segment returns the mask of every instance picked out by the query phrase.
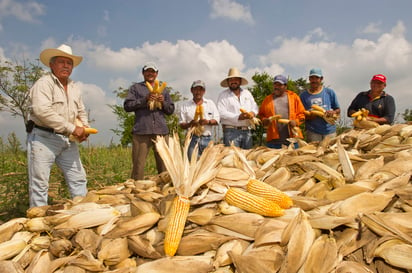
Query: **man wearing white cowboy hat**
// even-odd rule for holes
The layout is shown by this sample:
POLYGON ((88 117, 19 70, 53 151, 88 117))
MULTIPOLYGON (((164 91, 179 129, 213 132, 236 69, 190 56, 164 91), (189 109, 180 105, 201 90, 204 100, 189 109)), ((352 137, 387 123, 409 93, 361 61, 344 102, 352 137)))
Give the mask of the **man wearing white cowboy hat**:
POLYGON ((74 67, 82 62, 82 57, 74 55, 70 46, 63 44, 57 48, 51 48, 43 50, 40 55, 40 60, 45 66, 50 67, 51 71, 40 78, 30 90, 29 99, 30 119, 27 126, 28 138, 27 145, 30 207, 47 205, 48 201, 49 176, 52 165, 56 163, 63 173, 72 198, 79 196, 85 196, 87 192, 87 185, 86 174, 81 162, 77 143, 69 139, 69 135, 73 135, 81 142, 87 138, 84 127, 75 125, 76 118, 80 120, 84 126, 88 128, 88 120, 80 89, 77 84, 69 78, 74 67))
POLYGON ((253 147, 252 135, 250 125, 250 119, 254 118, 258 111, 258 107, 250 91, 240 87, 243 85, 247 85, 248 81, 242 76, 240 74, 238 68, 230 68, 227 77, 221 81, 221 86, 227 88, 221 92, 218 98, 217 107, 220 115, 223 132, 223 141, 226 147, 228 146, 233 142, 235 146, 245 149, 249 149, 253 147))

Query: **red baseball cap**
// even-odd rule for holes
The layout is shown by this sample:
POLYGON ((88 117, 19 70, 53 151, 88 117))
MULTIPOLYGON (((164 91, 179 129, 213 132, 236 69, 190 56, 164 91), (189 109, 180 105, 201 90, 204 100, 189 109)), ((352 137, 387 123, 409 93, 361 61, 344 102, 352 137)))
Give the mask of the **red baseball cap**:
POLYGON ((374 75, 371 80, 372 81, 376 80, 381 82, 386 83, 386 76, 385 76, 382 74, 376 74, 378 75, 374 75))

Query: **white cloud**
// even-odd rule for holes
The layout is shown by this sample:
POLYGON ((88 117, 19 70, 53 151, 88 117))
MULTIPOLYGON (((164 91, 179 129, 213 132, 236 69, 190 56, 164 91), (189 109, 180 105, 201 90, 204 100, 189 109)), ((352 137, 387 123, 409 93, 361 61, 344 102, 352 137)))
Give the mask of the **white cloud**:
POLYGON ((89 84, 81 82, 78 82, 78 84, 83 93, 83 100, 89 114, 89 118, 91 122, 90 126, 98 129, 99 133, 90 137, 90 141, 94 144, 108 144, 107 141, 114 139, 118 140, 118 137, 110 130, 117 129, 117 123, 116 116, 108 105, 112 105, 116 104, 115 99, 108 97, 104 91, 98 86, 94 84, 89 84))
POLYGON ((36 16, 37 17, 45 14, 45 6, 39 3, 34 1, 30 1, 25 3, 21 3, 16 1, 10 0, 0 0, 0 18, 5 18, 3 17, 10 16, 15 17, 21 21, 30 22, 37 22, 36 16))
POLYGON ((371 22, 373 23, 369 23, 365 28, 361 30, 361 33, 370 34, 377 34, 381 32, 381 31, 380 27, 381 23, 371 22))
POLYGON ((284 69, 284 74, 296 79, 301 77, 306 78, 310 67, 319 67, 323 69, 325 76, 325 84, 330 86, 336 91, 343 110, 345 111, 350 102, 359 91, 369 90, 369 82, 372 75, 380 73, 385 74, 388 79, 387 91, 394 96, 397 106, 397 112, 403 113, 404 109, 411 108, 410 104, 411 98, 409 87, 406 83, 412 68, 412 44, 405 37, 405 27, 402 22, 398 22, 392 30, 379 36, 377 40, 355 39, 351 45, 345 45, 323 40, 313 41, 310 34, 300 39, 294 37, 284 38, 277 48, 272 49, 268 54, 259 56, 262 67, 266 67, 277 64, 284 69))
POLYGON ((235 1, 229 0, 210 0, 212 9, 211 14, 210 13, 211 18, 220 18, 218 17, 227 18, 236 21, 242 21, 248 24, 254 25, 254 20, 250 11, 250 8, 244 6, 240 4, 235 1))

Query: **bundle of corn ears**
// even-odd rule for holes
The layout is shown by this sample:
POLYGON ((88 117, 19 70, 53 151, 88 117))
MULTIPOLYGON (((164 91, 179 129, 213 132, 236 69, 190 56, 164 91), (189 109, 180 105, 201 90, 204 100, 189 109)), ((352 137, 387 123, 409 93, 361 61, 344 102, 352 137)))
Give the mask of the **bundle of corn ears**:
POLYGON ((356 128, 365 129, 369 129, 378 127, 379 125, 378 123, 368 118, 369 112, 370 111, 364 108, 363 108, 353 114, 350 116, 354 118, 353 123, 354 127, 356 128))
MULTIPOLYGON (((195 114, 193 119, 194 121, 198 121, 204 119, 204 110, 203 105, 197 105, 196 107, 195 114)), ((195 127, 194 132, 195 135, 200 136, 201 136, 204 131, 204 126, 198 123, 195 127)))
MULTIPOLYGON (((162 82, 162 84, 160 85, 158 80, 155 80, 153 87, 150 83, 146 81, 145 83, 150 92, 157 95, 163 94, 162 93, 166 86, 167 85, 166 82, 162 82)), ((148 103, 149 109, 152 110, 158 109, 162 109, 162 105, 161 102, 153 100, 149 100, 148 103)))
POLYGON ((336 124, 337 120, 339 119, 340 115, 336 114, 334 114, 331 116, 330 116, 326 114, 326 110, 322 107, 318 105, 313 104, 310 110, 307 110, 304 112, 306 116, 317 116, 322 118, 328 123, 332 125, 336 124))
POLYGON ((198 160, 196 160, 198 155, 198 146, 196 145, 190 159, 187 155, 193 129, 191 129, 187 135, 182 149, 179 138, 176 133, 168 138, 168 142, 164 137, 159 136, 156 141, 156 147, 169 173, 177 195, 174 200, 169 216, 168 224, 165 235, 164 244, 165 253, 169 256, 174 256, 176 252, 180 242, 187 217, 190 207, 190 199, 200 187, 214 179, 219 170, 218 166, 225 154, 221 145, 215 145, 211 141, 198 160))
POLYGON ((250 127, 253 129, 256 129, 256 126, 261 124, 261 120, 253 115, 251 112, 248 112, 244 109, 240 108, 240 112, 244 114, 247 114, 250 127))

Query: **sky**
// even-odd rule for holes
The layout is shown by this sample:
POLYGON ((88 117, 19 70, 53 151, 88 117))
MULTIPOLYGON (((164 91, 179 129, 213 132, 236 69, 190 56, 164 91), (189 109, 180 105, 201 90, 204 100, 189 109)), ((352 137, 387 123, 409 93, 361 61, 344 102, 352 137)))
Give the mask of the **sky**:
MULTIPOLYGON (((119 128, 119 124, 109 105, 124 103, 112 92, 120 88, 127 88, 134 82, 142 81, 141 67, 148 62, 155 62, 159 69, 158 78, 186 97, 191 99, 190 86, 194 80, 202 79, 206 84, 206 97, 215 101, 222 90, 220 83, 228 74, 229 68, 236 66, 249 81, 249 88, 254 84, 251 78, 255 73, 282 74, 293 80, 307 78, 310 68, 318 67, 323 70, 325 86, 332 88, 336 92, 343 114, 357 93, 368 90, 370 80, 375 73, 387 75, 387 92, 394 97, 397 109, 397 122, 402 122, 402 114, 405 109, 412 109, 411 75, 412 65, 412 0, 350 0, 342 1, 320 0, 307 1, 303 0, 172 0, 134 1, 130 0, 68 1, 26 1, 0 0, 0 61, 37 60, 41 51, 47 48, 55 48, 64 43, 71 46, 74 54, 83 56, 83 62, 75 68, 71 76, 82 88, 85 103, 93 121, 92 126, 99 129, 99 133, 89 137, 91 144, 100 145, 119 144, 119 138, 111 130, 119 128)), ((26 138, 22 119, 2 112, 0 116, 0 136, 4 139, 14 131, 24 144, 26 138)))

